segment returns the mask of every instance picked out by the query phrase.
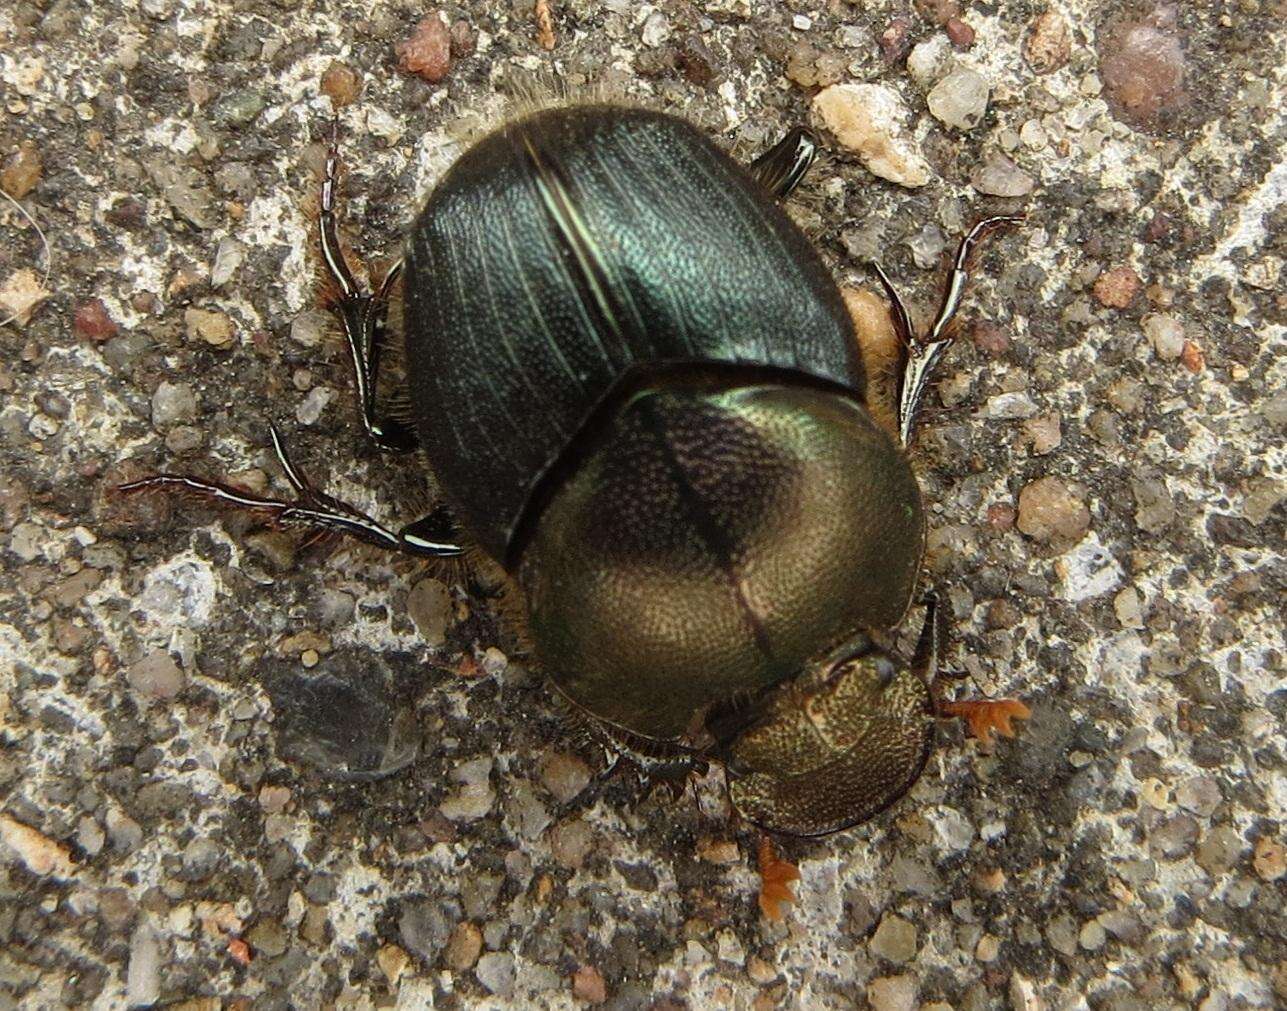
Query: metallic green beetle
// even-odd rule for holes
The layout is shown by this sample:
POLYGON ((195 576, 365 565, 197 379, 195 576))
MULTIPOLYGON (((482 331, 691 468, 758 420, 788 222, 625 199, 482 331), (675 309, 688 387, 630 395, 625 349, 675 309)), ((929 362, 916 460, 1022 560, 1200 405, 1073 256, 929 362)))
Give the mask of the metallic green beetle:
MULTIPOLYGON (((799 128, 750 166, 741 166, 682 119, 637 109, 590 105, 542 111, 508 123, 470 148, 436 186, 411 230, 403 260, 371 295, 356 284, 336 241, 334 151, 323 190, 319 237, 350 348, 365 427, 380 446, 397 451, 422 447, 456 524, 507 572, 525 599, 531 644, 548 678, 603 742, 654 775, 678 781, 713 760, 724 764, 735 810, 763 829, 798 835, 831 833, 871 816, 910 789, 929 755, 934 717, 945 712, 933 689, 937 639, 931 617, 911 664, 877 648, 870 633, 898 626, 914 600, 925 546, 925 518, 919 489, 904 450, 927 378, 949 340, 945 330, 961 300, 969 251, 985 231, 1011 218, 989 218, 963 240, 938 318, 926 339, 918 338, 883 272, 900 338, 897 432, 886 431, 869 410, 864 355, 840 292, 811 245, 778 205, 803 177, 817 149, 813 136, 799 128), (404 286, 407 387, 413 424, 380 415, 375 398, 387 298, 400 275, 404 286)), ((460 552, 441 510, 396 532, 313 488, 291 462, 275 430, 272 437, 296 500, 268 499, 191 477, 160 475, 130 487, 179 487, 292 524, 337 530, 398 550, 437 557, 460 552)))

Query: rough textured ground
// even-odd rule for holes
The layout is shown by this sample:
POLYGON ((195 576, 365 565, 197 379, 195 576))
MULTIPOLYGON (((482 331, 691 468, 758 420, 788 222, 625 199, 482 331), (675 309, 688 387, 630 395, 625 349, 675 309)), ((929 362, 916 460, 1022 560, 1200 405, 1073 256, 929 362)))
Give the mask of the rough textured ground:
MULTIPOLYGON (((395 50, 429 9, 418 4, 303 0, 19 0, 0 9, 0 179, 50 236, 48 299, 0 330, 0 1007, 568 1006, 606 999, 606 1007, 1262 1008, 1287 1003, 1283 642, 1284 235, 1283 6, 1278 0, 1126 7, 1071 0, 1015 4, 955 3, 551 0, 547 52, 530 0, 446 4, 455 54, 439 84, 400 70, 395 50), (319 82, 335 60, 357 74, 361 95, 342 111, 349 235, 364 256, 387 255, 433 180, 533 72, 682 111, 741 152, 753 152, 808 115, 814 91, 835 82, 883 82, 909 110, 903 137, 927 159, 929 184, 914 190, 876 178, 836 142, 792 207, 846 283, 871 283, 862 258, 876 254, 920 305, 929 305, 950 239, 980 214, 1026 208, 1029 223, 988 247, 968 315, 914 452, 932 514, 930 577, 952 605, 954 662, 986 693, 1020 693, 1035 707, 1021 738, 984 755, 953 726, 911 796, 868 826, 786 850, 801 866, 800 903, 780 925, 758 915, 752 837, 729 827, 716 774, 690 800, 634 799, 627 781, 589 779, 597 755, 576 750, 484 594, 369 550, 317 546, 197 507, 106 498, 109 484, 167 467, 280 485, 264 423, 275 419, 319 481, 382 515, 412 516, 428 490, 361 445, 343 355, 312 308, 308 213, 332 104, 319 82)), ((17 308, 47 266, 38 239, 7 200, 0 208, 0 301, 17 308)))

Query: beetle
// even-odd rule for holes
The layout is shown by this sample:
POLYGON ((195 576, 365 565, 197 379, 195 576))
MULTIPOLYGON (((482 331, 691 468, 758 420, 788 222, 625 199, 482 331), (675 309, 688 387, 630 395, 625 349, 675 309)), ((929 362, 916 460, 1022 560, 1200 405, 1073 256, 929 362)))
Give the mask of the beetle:
POLYGON ((316 488, 292 461, 275 427, 270 438, 295 498, 278 500, 188 475, 162 474, 123 486, 129 491, 170 489, 260 513, 283 525, 337 532, 425 558, 459 556, 466 538, 506 572, 523 601, 531 648, 553 687, 603 744, 662 781, 679 785, 714 761, 724 766, 732 808, 767 832, 816 837, 852 826, 891 804, 915 783, 929 755, 936 717, 962 714, 983 729, 1027 712, 1018 703, 947 702, 937 670, 941 633, 931 597, 914 656, 908 661, 877 644, 914 606, 925 547, 925 508, 906 450, 929 377, 951 341, 950 326, 963 298, 971 253, 986 233, 1018 219, 1009 215, 984 219, 961 241, 935 323, 920 337, 886 273, 877 267, 898 339, 895 425, 882 425, 872 402, 872 360, 821 257, 780 206, 813 163, 819 141, 799 127, 748 166, 738 163, 691 124, 670 114, 594 103, 546 109, 510 121, 471 146, 436 185, 410 229, 403 257, 371 292, 358 285, 337 240, 337 149, 333 140, 322 186, 317 236, 352 365, 365 433, 390 454, 422 450, 448 506, 396 531, 316 488), (409 419, 380 410, 375 391, 390 335, 386 307, 401 282, 409 419))

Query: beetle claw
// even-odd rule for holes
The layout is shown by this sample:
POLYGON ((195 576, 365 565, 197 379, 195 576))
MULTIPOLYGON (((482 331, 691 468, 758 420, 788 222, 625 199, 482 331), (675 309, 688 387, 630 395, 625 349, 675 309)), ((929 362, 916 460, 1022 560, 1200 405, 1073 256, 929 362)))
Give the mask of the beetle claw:
POLYGON ((943 716, 960 718, 965 721, 971 734, 985 746, 993 745, 996 734, 1006 738, 1015 738, 1016 732, 1012 725, 1014 719, 1029 719, 1031 712, 1030 708, 1019 699, 991 699, 944 702, 938 712, 943 716))
POLYGON ((791 888, 792 883, 800 879, 799 869, 792 863, 779 857, 768 834, 761 834, 758 852, 758 869, 762 880, 758 900, 759 906, 765 918, 771 921, 783 920, 785 913, 783 907, 795 904, 797 900, 791 888))

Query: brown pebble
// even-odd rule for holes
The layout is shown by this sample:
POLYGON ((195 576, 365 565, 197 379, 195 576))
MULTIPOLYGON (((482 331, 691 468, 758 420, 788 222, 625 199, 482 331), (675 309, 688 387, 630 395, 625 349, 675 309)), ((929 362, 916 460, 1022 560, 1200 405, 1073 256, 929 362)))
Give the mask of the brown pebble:
POLYGON ((188 308, 183 315, 187 335, 190 340, 200 340, 211 347, 222 349, 230 348, 234 340, 234 330, 232 322, 228 316, 218 310, 206 310, 195 308, 188 308))
POLYGON ((533 12, 537 28, 536 42, 547 51, 555 49, 556 40, 549 0, 535 0, 533 12))
POLYGON ((445 960, 447 967, 456 972, 465 972, 472 968, 477 961, 482 950, 483 940, 481 932, 477 926, 467 921, 462 921, 455 926, 449 938, 445 951, 445 960))
POLYGON ((887 28, 883 31, 878 40, 885 62, 891 64, 899 63, 905 58, 910 48, 910 21, 906 18, 900 17, 894 19, 887 28))
POLYGON ((990 357, 1000 357, 1008 351, 1011 341, 1005 330, 993 323, 985 321, 979 321, 972 327, 972 337, 975 348, 990 357))
POLYGON ((333 107, 337 110, 351 104, 357 99, 361 86, 360 79, 356 72, 342 62, 333 61, 322 75, 320 86, 322 93, 331 99, 333 107))
POLYGON ((450 31, 450 48, 453 58, 462 58, 472 55, 476 48, 476 37, 469 22, 463 19, 457 19, 452 25, 450 31))
POLYGON ((106 341, 118 334, 118 327, 110 317, 106 307, 101 299, 91 299, 76 308, 73 318, 73 329, 77 335, 97 341, 106 341))
POLYGON ((676 52, 676 60, 679 69, 692 84, 703 87, 710 84, 716 73, 716 61, 710 50, 699 35, 690 35, 680 45, 676 52))
POLYGON ((8 159, 3 169, 0 169, 0 187, 13 198, 21 199, 31 192, 39 181, 43 168, 42 160, 39 151, 33 141, 23 141, 16 152, 8 159))
POLYGON ((1180 358, 1181 362, 1190 372, 1197 373, 1202 371, 1205 365, 1204 355, 1200 347, 1192 341, 1186 340, 1180 358))
POLYGON ((1020 531, 1037 541, 1046 542, 1058 539, 1078 540, 1090 526, 1090 513, 1080 495, 1065 481, 1056 477, 1044 477, 1030 483, 1021 490, 1018 503, 1017 524, 1020 531))
POLYGON ((1006 531, 1013 527, 1017 514, 1013 507, 1005 503, 993 503, 988 508, 986 518, 989 527, 998 531, 1006 531))
POLYGON ((943 25, 960 14, 960 5, 958 0, 914 0, 914 5, 917 11, 926 19, 937 25, 943 25))
POLYGON ((1287 871, 1287 850, 1281 842, 1265 835, 1255 842, 1253 854, 1253 866, 1258 876, 1264 881, 1273 881, 1283 878, 1287 871))
POLYGON ((1034 71, 1040 74, 1050 73, 1067 63, 1071 49, 1071 35, 1068 23, 1061 15, 1053 11, 1046 11, 1034 19, 1024 49, 1025 58, 1034 71))
POLYGON ((1187 100, 1184 85, 1186 67, 1183 49, 1177 31, 1175 6, 1159 3, 1152 11, 1137 19, 1118 21, 1101 34, 1100 57, 1100 74, 1110 106, 1119 117, 1137 126, 1152 127, 1160 123, 1162 114, 1176 111, 1187 100))
POLYGON ((395 46, 400 68, 431 83, 436 83, 444 79, 449 70, 451 60, 449 28, 436 11, 422 19, 416 26, 411 36, 395 46))
POLYGON ((1118 266, 1100 275, 1093 287, 1093 292, 1097 300, 1104 306, 1121 309, 1127 308, 1134 300, 1142 288, 1141 280, 1135 271, 1129 266, 1118 266))
POLYGON ((956 48, 964 50, 970 48, 975 40, 975 31, 971 26, 957 17, 952 17, 945 23, 945 30, 949 39, 956 48))
POLYGON ((604 979, 598 969, 592 966, 581 966, 574 974, 572 978, 572 990, 574 997, 593 1005, 603 1004, 607 999, 607 991, 604 979))

